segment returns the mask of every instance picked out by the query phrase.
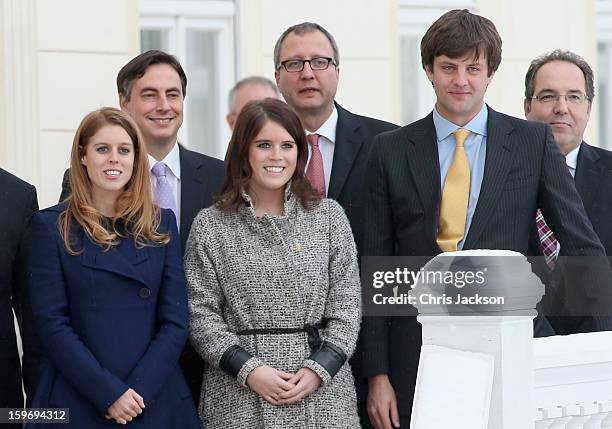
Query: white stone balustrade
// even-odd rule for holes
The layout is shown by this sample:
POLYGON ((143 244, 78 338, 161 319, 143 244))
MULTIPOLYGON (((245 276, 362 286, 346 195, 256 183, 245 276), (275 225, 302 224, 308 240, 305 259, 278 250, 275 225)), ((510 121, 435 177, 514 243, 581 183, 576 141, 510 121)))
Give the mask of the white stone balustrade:
POLYGON ((534 385, 534 406, 538 411, 536 419, 538 427, 577 429, 612 428, 612 364, 612 332, 599 332, 534 339, 534 359, 533 363, 534 385))
MULTIPOLYGON (((533 339, 532 320, 536 313, 534 309, 543 292, 543 286, 532 273, 525 258, 513 252, 497 251, 468 251, 443 254, 445 261, 436 265, 436 257, 427 265, 426 269, 448 268, 448 255, 460 258, 499 255, 501 260, 514 255, 511 265, 511 278, 520 280, 509 283, 496 275, 504 272, 504 266, 493 267, 496 276, 488 281, 493 288, 511 287, 511 297, 505 305, 498 306, 484 315, 459 306, 416 305, 419 311, 418 319, 423 326, 423 346, 438 346, 462 352, 476 352, 493 358, 494 370, 489 410, 483 410, 488 416, 487 429, 520 429, 524 428, 551 429, 612 429, 612 332, 603 332, 533 339)), ((420 419, 411 425, 411 429, 432 428, 437 427, 420 419)), ((431 285, 417 285, 411 294, 431 293, 431 285)), ((415 407, 419 404, 419 392, 417 387, 415 407)), ((441 409, 445 409, 445 403, 435 403, 441 409)), ((419 380, 419 384, 427 385, 427 379, 419 380)), ((420 411, 413 408, 413 416, 420 411)), ((478 427, 463 424, 471 429, 478 427)), ((461 366, 457 365, 456 371, 461 371, 461 366)), ((465 392, 471 391, 468 385, 465 392)))

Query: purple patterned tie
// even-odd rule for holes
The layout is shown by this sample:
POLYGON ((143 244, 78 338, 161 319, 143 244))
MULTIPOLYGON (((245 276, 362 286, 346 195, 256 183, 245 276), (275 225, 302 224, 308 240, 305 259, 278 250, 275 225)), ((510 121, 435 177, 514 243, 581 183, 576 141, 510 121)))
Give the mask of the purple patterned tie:
POLYGON ((161 208, 167 208, 172 210, 177 218, 177 225, 178 223, 178 218, 176 206, 176 201, 170 184, 166 176, 168 168, 166 164, 162 162, 157 162, 152 169, 152 174, 156 177, 155 198, 161 208))

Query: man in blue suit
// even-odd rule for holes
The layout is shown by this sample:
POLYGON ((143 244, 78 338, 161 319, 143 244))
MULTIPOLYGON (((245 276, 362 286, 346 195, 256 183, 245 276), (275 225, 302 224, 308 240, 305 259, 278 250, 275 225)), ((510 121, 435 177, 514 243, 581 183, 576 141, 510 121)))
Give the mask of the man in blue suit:
MULTIPOLYGON (((121 69, 117 77, 117 87, 121 109, 131 115, 141 130, 148 153, 151 168, 159 162, 165 164, 166 178, 173 191, 174 209, 178 222, 182 250, 184 250, 192 221, 200 210, 212 205, 213 197, 219 189, 224 177, 224 169, 222 161, 187 149, 178 143, 177 136, 183 120, 184 101, 186 94, 187 78, 179 61, 173 56, 161 51, 152 50, 136 56, 121 69)), ((188 341, 180 360, 181 365, 197 406, 200 393, 203 371, 203 362, 188 341)), ((68 169, 64 175, 60 201, 70 195, 68 169)), ((155 191, 157 181, 153 177, 152 186, 155 191)))

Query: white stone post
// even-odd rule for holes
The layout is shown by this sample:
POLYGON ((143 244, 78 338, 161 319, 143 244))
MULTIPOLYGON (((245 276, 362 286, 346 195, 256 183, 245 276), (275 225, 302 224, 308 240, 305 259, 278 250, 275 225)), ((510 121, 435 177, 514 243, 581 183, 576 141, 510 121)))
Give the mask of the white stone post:
MULTIPOLYGON (((410 293, 416 297, 419 313, 418 320, 423 326, 423 345, 435 345, 465 351, 489 354, 494 357, 494 377, 492 389, 488 428, 501 429, 533 428, 535 419, 532 397, 533 389, 533 319, 536 314, 535 307, 544 293, 544 288, 538 278, 533 274, 525 257, 515 252, 499 251, 463 251, 442 254, 428 263, 424 271, 454 271, 469 266, 471 271, 484 269, 486 282, 479 286, 478 291, 486 295, 503 297, 505 302, 490 306, 440 305, 423 304, 420 297, 443 293, 448 297, 454 294, 473 295, 466 287, 460 289, 444 285, 441 291, 436 285, 419 283, 410 293)), ((444 410, 444 404, 439 405, 444 410)))

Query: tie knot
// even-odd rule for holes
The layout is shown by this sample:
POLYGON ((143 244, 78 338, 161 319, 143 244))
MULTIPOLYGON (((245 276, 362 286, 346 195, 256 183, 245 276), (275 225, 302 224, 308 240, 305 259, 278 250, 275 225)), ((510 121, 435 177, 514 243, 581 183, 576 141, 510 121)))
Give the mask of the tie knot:
POLYGON ((155 177, 159 177, 166 176, 167 169, 167 165, 162 162, 158 162, 153 166, 152 171, 155 177))
POLYGON ((463 128, 459 128, 452 134, 454 134, 456 141, 457 146, 459 147, 463 147, 466 139, 469 136, 470 132, 469 130, 463 128))
POLYGON ((315 133, 311 134, 310 133, 307 137, 309 144, 314 147, 318 147, 319 143, 319 135, 315 133))

